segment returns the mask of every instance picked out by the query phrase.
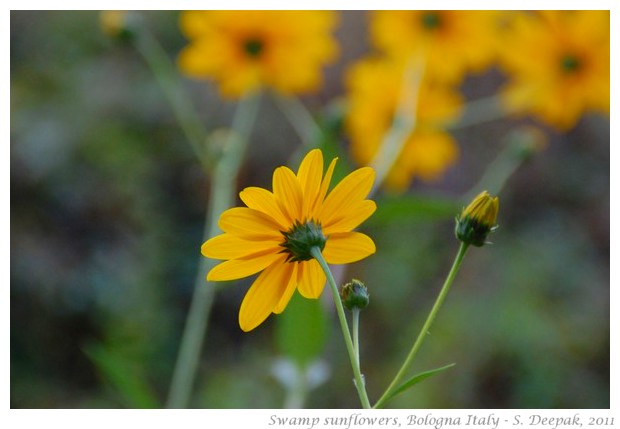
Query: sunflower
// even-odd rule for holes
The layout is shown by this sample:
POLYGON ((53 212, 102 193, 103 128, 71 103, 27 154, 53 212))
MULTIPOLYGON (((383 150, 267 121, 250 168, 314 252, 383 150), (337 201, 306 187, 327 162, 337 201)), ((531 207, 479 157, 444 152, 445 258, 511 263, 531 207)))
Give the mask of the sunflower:
POLYGON ((371 189, 375 175, 374 170, 368 167, 358 169, 349 174, 328 193, 336 159, 332 160, 323 177, 323 155, 317 148, 309 152, 302 161, 297 174, 285 166, 275 169, 273 176, 273 192, 257 187, 249 187, 240 192, 240 197, 247 207, 237 207, 224 211, 219 220, 219 227, 225 232, 205 242, 201 249, 204 256, 225 261, 211 269, 207 276, 208 281, 223 281, 237 279, 260 273, 243 299, 239 314, 239 323, 242 330, 249 331, 261 324, 272 313, 282 313, 296 288, 304 298, 317 299, 321 294, 327 279, 319 264, 310 253, 311 248, 318 246, 328 264, 348 264, 362 259, 376 252, 374 242, 366 235, 354 230, 376 210, 376 204, 366 198, 371 189))
POLYGON ((322 82, 321 67, 335 59, 338 47, 330 33, 336 23, 336 13, 328 11, 231 11, 218 10, 214 11, 186 11, 181 14, 180 24, 182 31, 191 42, 180 54, 178 62, 181 70, 191 77, 212 79, 216 81, 223 96, 230 98, 237 98, 263 87, 270 87, 284 94, 295 94, 313 91, 319 88, 322 82))
MULTIPOLYGON (((417 104, 417 123, 415 131, 408 137, 398 158, 386 178, 386 185, 394 190, 404 190, 415 177, 425 181, 434 181, 440 179, 446 170, 455 163, 459 155, 459 149, 451 135, 441 128, 458 118, 462 104, 462 99, 459 93, 449 87, 424 78, 421 83, 417 104)), ((381 58, 368 58, 357 63, 347 72, 346 79, 348 110, 344 125, 351 140, 351 151, 354 159, 361 165, 366 165, 372 162, 381 146, 384 137, 391 126, 401 95, 401 87, 403 68, 399 63, 381 58)))
POLYGON ((561 131, 571 129, 583 114, 590 110, 608 114, 610 109, 610 30, 609 11, 546 11, 535 13, 520 13, 513 18, 502 39, 504 47, 500 64, 508 76, 509 82, 502 92, 504 102, 509 110, 523 114, 529 113, 561 131))
POLYGON ((497 11, 431 10, 385 10, 372 12, 370 24, 371 40, 374 46, 392 58, 407 60, 414 54, 421 52, 425 54, 428 73, 437 79, 451 83, 459 83, 468 71, 479 72, 490 66, 496 52, 493 34, 496 25, 497 11))

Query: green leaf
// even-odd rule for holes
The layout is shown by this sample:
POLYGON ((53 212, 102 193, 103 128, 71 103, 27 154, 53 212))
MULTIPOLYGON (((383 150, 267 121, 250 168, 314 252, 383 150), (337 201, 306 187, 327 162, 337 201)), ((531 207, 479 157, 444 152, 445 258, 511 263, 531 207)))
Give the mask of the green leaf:
POLYGON ((325 344, 327 331, 327 323, 325 314, 319 300, 303 298, 299 293, 295 292, 285 311, 275 319, 275 332, 277 347, 281 353, 302 367, 304 367, 319 356, 322 352, 325 344))
POLYGON ((461 211, 462 207, 456 202, 450 199, 444 197, 412 195, 404 195, 396 197, 385 197, 377 200, 377 211, 367 222, 367 224, 383 224, 410 220, 414 217, 419 218, 441 219, 446 218, 454 218, 461 211))
POLYGON ((456 365, 452 363, 445 366, 439 368, 433 369, 419 373, 415 375, 406 381, 402 384, 387 398, 388 400, 403 392, 422 381, 428 378, 444 371, 456 365))
POLYGON ((159 408, 160 404, 156 397, 151 391, 149 387, 142 377, 139 371, 134 368, 129 360, 114 350, 110 350, 100 343, 89 343, 84 348, 85 354, 89 357, 103 377, 121 396, 125 404, 129 408, 159 408))

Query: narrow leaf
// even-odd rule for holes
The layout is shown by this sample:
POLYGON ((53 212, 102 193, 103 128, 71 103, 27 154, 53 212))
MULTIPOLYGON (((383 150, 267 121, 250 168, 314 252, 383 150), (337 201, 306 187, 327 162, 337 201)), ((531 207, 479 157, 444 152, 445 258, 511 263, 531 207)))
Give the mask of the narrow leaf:
POLYGON ((403 392, 422 381, 428 378, 444 371, 456 365, 452 363, 445 366, 418 373, 402 384, 387 398, 390 399, 403 392))

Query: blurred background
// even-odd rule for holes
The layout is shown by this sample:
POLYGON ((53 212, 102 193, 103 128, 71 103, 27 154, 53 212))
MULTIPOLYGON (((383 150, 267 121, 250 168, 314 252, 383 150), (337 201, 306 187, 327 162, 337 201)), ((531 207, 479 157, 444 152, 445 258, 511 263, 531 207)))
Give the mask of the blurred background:
MULTIPOLYGON (((11 408, 155 408, 164 406, 199 263, 209 183, 154 76, 130 44, 117 43, 101 32, 98 12, 11 12, 11 408)), ((362 313, 362 366, 371 400, 379 397, 404 359, 440 288, 459 246, 453 235, 454 216, 516 128, 535 125, 545 135, 546 145, 513 171, 500 194, 499 230, 491 237, 494 245, 471 249, 411 373, 452 363, 456 366, 415 386, 388 405, 397 408, 608 408, 610 403, 609 251, 609 117, 586 113, 572 129, 560 133, 530 118, 502 118, 452 131, 460 149, 458 161, 433 183, 414 180, 402 195, 381 191, 374 197, 380 209, 361 229, 374 239, 378 253, 346 268, 343 278, 363 278, 371 294, 371 305, 362 313)), ((240 331, 237 320, 239 306, 252 278, 224 287, 216 293, 191 404, 198 408, 280 408, 286 405, 286 352, 278 323, 287 315, 273 316, 251 334, 240 331)), ((300 139, 272 98, 264 95, 238 182, 239 190, 246 186, 270 187, 273 168, 287 163, 296 169, 300 139)), ((321 307, 326 315, 312 354, 315 386, 303 405, 310 408, 355 408, 359 405, 346 352, 328 293, 321 307)), ((368 53, 368 13, 341 12, 335 34, 341 49, 337 61, 324 69, 325 82, 318 93, 300 99, 315 116, 328 119, 334 143, 346 157, 349 139, 330 114, 345 92, 343 75, 350 64, 368 53)), ((236 103, 222 99, 213 83, 178 76, 209 131, 229 126, 236 103)), ((173 61, 187 42, 180 31, 178 12, 143 12, 144 22, 173 61)), ((464 80, 460 89, 468 99, 491 94, 506 80, 499 70, 493 68, 464 80)))

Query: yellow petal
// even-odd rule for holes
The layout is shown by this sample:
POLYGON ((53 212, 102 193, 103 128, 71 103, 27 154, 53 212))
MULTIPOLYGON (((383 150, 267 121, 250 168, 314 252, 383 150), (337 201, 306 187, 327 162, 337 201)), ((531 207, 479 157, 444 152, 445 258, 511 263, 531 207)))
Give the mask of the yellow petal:
POLYGON ((338 158, 334 158, 331 162, 321 183, 320 189, 315 201, 312 204, 310 217, 313 218, 318 219, 318 213, 323 205, 323 201, 327 194, 336 163, 338 158))
POLYGON ((221 215, 218 224, 223 231, 249 240, 260 240, 264 239, 269 240, 278 240, 282 238, 279 225, 274 219, 256 210, 243 207, 236 207, 227 210, 221 215))
POLYGON ((324 234, 327 236, 333 233, 344 232, 349 232, 357 227, 375 212, 376 208, 375 202, 371 200, 363 200, 358 203, 348 207, 339 212, 335 213, 326 221, 322 225, 324 234))
POLYGON ((217 259, 241 259, 249 255, 267 252, 271 249, 273 253, 278 253, 281 249, 278 241, 273 240, 269 241, 263 240, 246 240, 230 234, 222 234, 210 239, 202 245, 201 250, 202 254, 206 257, 217 259))
POLYGON ((354 171, 344 178, 330 193, 327 197, 319 213, 319 219, 325 223, 329 223, 332 218, 339 215, 339 212, 346 210, 349 206, 354 205, 365 199, 371 189, 375 177, 375 173, 373 169, 369 167, 364 167, 354 171))
POLYGON ((274 194, 280 208, 287 218, 291 227, 295 221, 303 221, 302 217, 302 191, 297 178, 293 172, 288 168, 283 166, 276 169, 273 175, 273 188, 274 194))
POLYGON ((375 245, 371 238, 364 234, 357 232, 346 232, 344 233, 336 233, 329 236, 324 249, 322 253, 326 261, 331 264, 345 264, 355 262, 365 258, 371 254, 375 253, 376 249, 375 245))
POLYGON ((239 315, 239 323, 242 330, 247 332, 252 330, 262 323, 274 310, 283 296, 288 285, 293 271, 293 264, 285 263, 285 257, 281 255, 279 259, 267 268, 259 275, 246 294, 241 305, 239 315))
POLYGON ((320 189, 323 172, 323 159, 322 152, 316 148, 308 153, 303 160, 298 170, 297 177, 303 192, 303 215, 307 215, 312 204, 315 201, 320 189))
POLYGON ((280 314, 285 309, 289 302, 297 286, 297 267, 300 265, 296 263, 290 263, 293 267, 290 278, 289 282, 285 290, 276 307, 274 308, 273 313, 280 314))
POLYGON ((297 286, 300 293, 304 298, 314 299, 318 298, 321 294, 325 285, 326 277, 318 262, 314 259, 306 261, 299 264, 298 271, 298 284, 297 286))
POLYGON ((221 263, 210 270, 207 276, 207 281, 225 281, 243 278, 256 273, 264 269, 275 261, 282 258, 282 255, 278 253, 268 253, 260 256, 247 259, 234 259, 221 263))
POLYGON ((257 187, 249 187, 241 191, 239 195, 242 201, 250 208, 261 212, 273 218, 278 223, 282 230, 287 230, 291 227, 277 204, 274 194, 265 189, 257 187))

